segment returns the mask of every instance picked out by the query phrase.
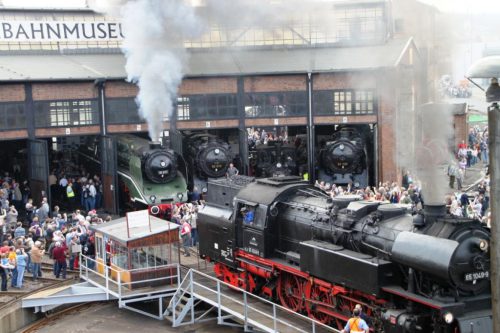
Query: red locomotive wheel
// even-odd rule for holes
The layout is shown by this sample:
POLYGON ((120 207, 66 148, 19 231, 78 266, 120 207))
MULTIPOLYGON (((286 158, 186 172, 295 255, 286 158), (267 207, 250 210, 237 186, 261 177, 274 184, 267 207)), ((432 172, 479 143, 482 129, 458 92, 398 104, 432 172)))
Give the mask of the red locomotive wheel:
POLYGON ((306 302, 306 309, 309 317, 314 319, 324 324, 328 324, 332 319, 329 315, 324 312, 328 311, 332 311, 334 307, 332 295, 331 297, 328 292, 322 290, 320 286, 316 284, 312 284, 308 282, 305 288, 305 293, 306 297, 309 301, 306 302))
POLYGON ((303 308, 303 283, 296 276, 286 273, 282 273, 278 281, 278 296, 282 305, 287 308, 295 312, 300 312, 303 308))

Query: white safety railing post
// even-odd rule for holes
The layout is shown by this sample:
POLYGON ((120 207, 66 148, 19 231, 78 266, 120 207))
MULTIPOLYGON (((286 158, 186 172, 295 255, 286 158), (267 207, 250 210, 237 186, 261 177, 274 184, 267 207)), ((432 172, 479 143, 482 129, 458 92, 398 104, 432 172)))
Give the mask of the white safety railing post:
POLYGON ((82 274, 82 263, 83 265, 82 258, 82 254, 80 251, 79 256, 79 275, 81 278, 82 274))
POLYGON ((315 322, 316 321, 312 320, 312 333, 315 333, 316 331, 316 327, 315 322))
POLYGON ((276 308, 276 304, 273 304, 273 326, 274 332, 277 332, 277 319, 276 308))
POLYGON ((191 324, 194 324, 195 319, 194 304, 194 286, 193 275, 193 271, 191 268, 189 272, 190 276, 190 283, 191 307, 191 324))
POLYGON ((177 293, 174 293, 172 300, 172 310, 172 320, 175 328, 177 326, 176 323, 176 308, 177 306, 176 301, 177 293))
POLYGON ((221 293, 220 282, 221 281, 217 280, 217 295, 218 313, 218 324, 222 324, 221 315, 222 317, 221 304, 221 293))
POLYGON ((121 300, 122 296, 121 291, 122 287, 121 282, 121 272, 118 271, 117 273, 118 277, 117 281, 118 285, 118 289, 119 303, 121 300))
POLYGON ((105 268, 105 278, 106 294, 108 301, 109 299, 109 277, 108 279, 109 274, 108 271, 109 269, 106 265, 105 268))
POLYGON ((247 330, 248 315, 247 300, 247 293, 245 292, 243 293, 244 303, 244 328, 246 332, 247 330))

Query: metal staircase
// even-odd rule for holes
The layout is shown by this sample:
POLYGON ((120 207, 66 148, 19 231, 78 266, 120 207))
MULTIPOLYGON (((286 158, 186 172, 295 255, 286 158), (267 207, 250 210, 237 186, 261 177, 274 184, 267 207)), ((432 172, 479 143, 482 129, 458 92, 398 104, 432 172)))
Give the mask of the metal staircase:
POLYGON ((328 332, 339 332, 337 330, 275 304, 238 288, 234 287, 215 278, 190 268, 174 294, 164 314, 166 319, 172 322, 173 327, 177 327, 210 320, 217 320, 218 324, 241 327, 246 332, 328 332))

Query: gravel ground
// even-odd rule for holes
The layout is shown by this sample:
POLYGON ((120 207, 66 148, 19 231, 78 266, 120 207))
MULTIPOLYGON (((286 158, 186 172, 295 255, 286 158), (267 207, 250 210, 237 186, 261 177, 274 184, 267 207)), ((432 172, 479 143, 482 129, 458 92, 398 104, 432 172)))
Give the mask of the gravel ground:
POLYGON ((123 309, 118 309, 116 302, 110 302, 108 303, 97 303, 89 307, 67 315, 56 320, 48 325, 37 330, 38 333, 51 333, 55 332, 76 333, 100 333, 104 332, 109 333, 128 332, 167 333, 172 332, 195 333, 206 333, 210 332, 225 333, 230 333, 242 332, 242 330, 223 326, 218 326, 215 321, 207 323, 185 326, 178 328, 173 328, 168 320, 160 321, 123 309))

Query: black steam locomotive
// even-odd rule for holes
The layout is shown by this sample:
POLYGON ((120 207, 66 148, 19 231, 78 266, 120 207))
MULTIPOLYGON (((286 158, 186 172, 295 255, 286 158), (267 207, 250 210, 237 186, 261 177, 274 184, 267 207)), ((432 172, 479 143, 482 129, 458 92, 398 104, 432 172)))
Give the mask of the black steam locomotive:
POLYGON ((297 149, 294 145, 281 142, 276 142, 272 141, 265 145, 260 145, 255 147, 250 152, 250 162, 254 172, 255 176, 260 177, 287 176, 298 174, 298 165, 299 163, 297 153, 297 149))
POLYGON ((334 133, 328 141, 322 144, 319 154, 319 178, 329 182, 342 185, 350 183, 355 184, 360 187, 366 187, 368 184, 369 172, 368 168, 370 163, 369 154, 367 148, 369 141, 367 133, 371 130, 367 126, 363 128, 347 127, 342 127, 334 133))
MULTIPOLYGON (((176 202, 185 202, 187 198, 187 185, 185 175, 178 171, 179 159, 172 149, 163 147, 158 143, 152 143, 145 139, 132 135, 122 134, 115 137, 116 141, 118 177, 122 201, 130 201, 135 206, 143 207, 148 205, 153 213, 158 211, 158 205, 169 205, 176 202)), ((101 167, 101 147, 98 137, 89 137, 86 145, 82 145, 78 151, 80 162, 88 168, 92 168, 94 172, 99 172, 101 167)))
POLYGON ((190 177, 190 187, 194 186, 198 186, 200 190, 206 186, 206 180, 210 178, 215 178, 224 177, 228 168, 234 157, 229 144, 214 135, 202 133, 192 134, 185 137, 184 152, 184 156, 186 159, 190 170, 192 170, 190 177))
POLYGON ((357 196, 344 196, 333 199, 296 177, 276 177, 258 180, 243 186, 231 186, 231 182, 210 184, 213 201, 199 212, 200 254, 215 263, 215 272, 219 278, 233 285, 276 301, 293 311, 302 313, 341 330, 355 304, 361 304, 374 332, 395 333, 431 332, 436 333, 492 333, 489 248, 490 234, 477 220, 447 216, 445 205, 427 205, 423 211, 411 216, 402 206, 360 200, 357 196))

